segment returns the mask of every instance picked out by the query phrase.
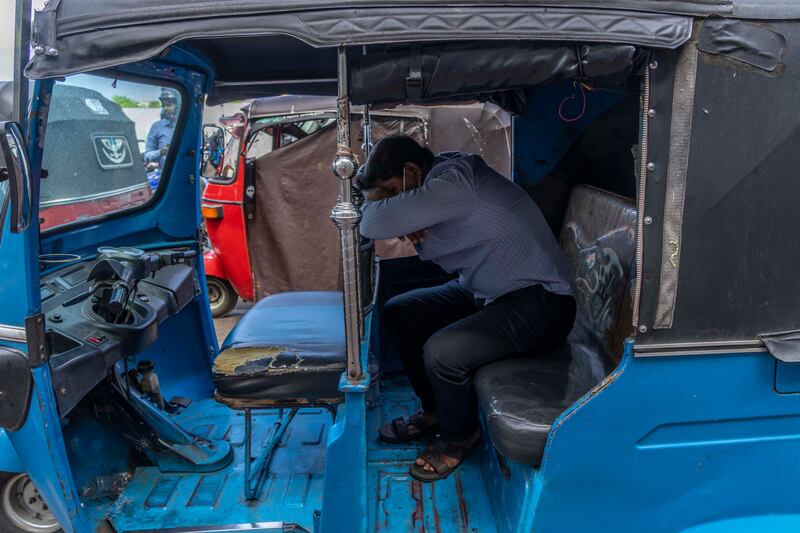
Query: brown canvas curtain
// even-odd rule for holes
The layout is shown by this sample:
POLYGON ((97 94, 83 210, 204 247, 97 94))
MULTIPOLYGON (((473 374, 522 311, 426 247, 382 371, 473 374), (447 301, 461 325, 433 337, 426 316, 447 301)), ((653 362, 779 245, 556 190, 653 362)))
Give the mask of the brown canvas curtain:
MULTIPOLYGON (((341 290, 341 271, 338 231, 329 216, 337 200, 339 184, 331 169, 336 143, 335 127, 329 126, 289 145, 264 155, 256 160, 256 214, 247 226, 248 240, 256 298, 288 290, 341 290)), ((372 117, 373 140, 390 134, 403 132, 424 143, 424 122, 416 118, 372 117)), ((359 161, 362 161, 360 121, 353 120, 353 145, 359 161)))
MULTIPOLYGON (((336 144, 335 127, 329 126, 291 144, 259 157, 256 161, 256 214, 246 227, 256 298, 291 290, 341 290, 341 272, 338 232, 329 215, 338 197, 338 180, 332 173, 331 166, 336 144)), ((376 142, 386 135, 406 133, 435 151, 461 151, 481 154, 491 165, 506 176, 510 175, 510 118, 496 106, 475 104, 466 106, 413 107, 409 117, 372 115, 372 141, 376 142)), ((414 255, 414 248, 407 242, 392 239, 375 243, 375 252, 383 258, 414 255)), ((353 146, 360 162, 364 160, 360 147, 363 141, 360 120, 355 119, 352 132, 353 146)))

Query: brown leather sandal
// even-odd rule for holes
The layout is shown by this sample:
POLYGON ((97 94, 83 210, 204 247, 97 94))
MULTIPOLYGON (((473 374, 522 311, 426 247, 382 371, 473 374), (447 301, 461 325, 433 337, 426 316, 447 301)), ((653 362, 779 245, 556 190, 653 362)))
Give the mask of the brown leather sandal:
POLYGON ((407 418, 403 417, 399 417, 382 426, 379 431, 379 437, 384 442, 393 444, 410 442, 427 438, 435 434, 438 428, 438 424, 428 424, 421 416, 421 411, 407 418), (413 426, 417 431, 409 432, 409 426, 413 426))
POLYGON ((467 448, 450 443, 440 437, 436 437, 431 444, 419 457, 425 461, 433 467, 434 471, 428 471, 424 467, 415 463, 411 466, 410 471, 411 476, 420 481, 425 482, 431 482, 444 479, 458 467, 474 448, 477 441, 467 448), (444 455, 457 460, 457 465, 451 466, 442 459, 444 455))

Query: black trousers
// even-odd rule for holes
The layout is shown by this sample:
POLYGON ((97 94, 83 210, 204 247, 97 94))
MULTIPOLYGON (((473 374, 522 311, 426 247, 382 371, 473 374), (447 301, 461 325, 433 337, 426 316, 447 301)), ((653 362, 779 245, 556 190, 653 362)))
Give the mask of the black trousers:
POLYGON ((451 441, 467 438, 477 426, 476 401, 472 380, 475 370, 488 363, 515 356, 535 356, 536 350, 542 350, 562 342, 570 332, 575 318, 576 306, 574 298, 549 292, 537 285, 511 292, 485 305, 455 281, 440 286, 413 290, 390 299, 384 307, 381 316, 381 330, 388 345, 399 354, 411 384, 425 411, 437 412, 442 436, 451 441))

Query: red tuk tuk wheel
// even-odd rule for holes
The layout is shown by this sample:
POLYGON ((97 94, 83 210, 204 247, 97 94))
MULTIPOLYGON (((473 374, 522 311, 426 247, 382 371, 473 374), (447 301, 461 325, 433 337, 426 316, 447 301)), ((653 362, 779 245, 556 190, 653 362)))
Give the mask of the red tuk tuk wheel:
POLYGON ((0 519, 0 531, 11 533, 51 533, 62 530, 52 513, 29 477, 24 473, 3 478, 0 477, 0 519))
POLYGON ((208 297, 212 316, 216 318, 224 316, 233 309, 237 302, 238 296, 230 283, 226 280, 212 276, 207 276, 208 297))

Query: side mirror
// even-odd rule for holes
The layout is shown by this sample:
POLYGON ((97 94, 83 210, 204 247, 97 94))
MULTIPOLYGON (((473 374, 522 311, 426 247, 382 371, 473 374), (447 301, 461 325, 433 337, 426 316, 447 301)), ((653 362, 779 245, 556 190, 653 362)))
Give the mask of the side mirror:
MULTIPOLYGON (((32 207, 32 181, 30 165, 28 160, 26 147, 20 127, 17 123, 8 121, 0 122, 0 147, 4 161, 4 167, 0 169, 0 182, 9 182, 5 187, 11 203, 11 231, 15 233, 22 233, 30 226, 32 207)), ((0 187, 0 206, 0 212, 4 214, 6 199, 0 187)))
POLYGON ((204 125, 203 130, 202 170, 201 175, 206 178, 215 178, 220 176, 224 159, 225 141, 225 131, 222 127, 215 125, 204 125))

